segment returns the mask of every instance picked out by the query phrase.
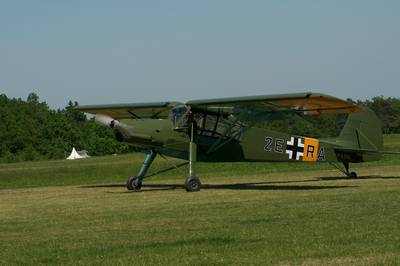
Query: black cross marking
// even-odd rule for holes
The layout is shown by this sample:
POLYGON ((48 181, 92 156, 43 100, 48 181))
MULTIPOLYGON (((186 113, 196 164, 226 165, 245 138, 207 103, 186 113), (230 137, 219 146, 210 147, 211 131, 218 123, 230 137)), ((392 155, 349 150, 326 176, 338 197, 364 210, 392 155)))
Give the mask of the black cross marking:
POLYGON ((293 145, 287 144, 286 149, 286 150, 289 155, 289 159, 297 159, 297 154, 300 153, 304 153, 304 147, 299 147, 299 142, 300 138, 293 138, 293 145), (290 153, 291 150, 291 155, 290 153))

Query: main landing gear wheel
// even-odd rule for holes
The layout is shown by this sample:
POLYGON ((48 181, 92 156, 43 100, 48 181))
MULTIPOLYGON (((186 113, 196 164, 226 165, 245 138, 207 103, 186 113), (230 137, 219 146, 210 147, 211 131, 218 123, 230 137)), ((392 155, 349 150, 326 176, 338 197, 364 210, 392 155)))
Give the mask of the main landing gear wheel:
POLYGON ((195 192, 200 191, 201 185, 201 183, 199 179, 197 178, 187 178, 185 182, 185 187, 187 192, 195 192))
POLYGON ((137 179, 136 176, 132 176, 134 177, 129 177, 127 182, 127 186, 126 184, 128 190, 140 191, 142 186, 142 182, 137 179))

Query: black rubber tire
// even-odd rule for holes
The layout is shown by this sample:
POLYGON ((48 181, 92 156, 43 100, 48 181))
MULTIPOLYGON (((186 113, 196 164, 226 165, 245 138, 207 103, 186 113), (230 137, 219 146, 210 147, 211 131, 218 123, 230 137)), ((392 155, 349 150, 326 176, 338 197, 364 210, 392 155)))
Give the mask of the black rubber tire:
POLYGON ((137 179, 135 179, 134 186, 135 186, 135 190, 136 192, 140 192, 141 190, 142 184, 141 180, 139 183, 137 179))
POLYGON ((200 191, 201 187, 201 183, 199 179, 197 178, 187 178, 185 182, 185 187, 187 192, 195 192, 200 191))
POLYGON ((136 176, 132 176, 128 178, 126 186, 128 190, 135 190, 136 188, 135 189, 136 176))
POLYGON ((357 178, 358 177, 356 172, 351 172, 349 175, 350 178, 357 178))

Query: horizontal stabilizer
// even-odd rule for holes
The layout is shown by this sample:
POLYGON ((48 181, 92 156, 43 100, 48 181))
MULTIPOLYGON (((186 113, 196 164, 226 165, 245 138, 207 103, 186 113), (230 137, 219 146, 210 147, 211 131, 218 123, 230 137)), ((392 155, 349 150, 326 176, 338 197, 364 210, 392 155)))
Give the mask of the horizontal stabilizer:
POLYGON ((381 154, 398 155, 400 155, 400 152, 394 151, 380 151, 381 154))
POLYGON ((381 154, 396 155, 400 155, 400 152, 394 151, 381 151, 374 149, 361 149, 343 148, 335 148, 336 151, 347 153, 376 153, 381 154))

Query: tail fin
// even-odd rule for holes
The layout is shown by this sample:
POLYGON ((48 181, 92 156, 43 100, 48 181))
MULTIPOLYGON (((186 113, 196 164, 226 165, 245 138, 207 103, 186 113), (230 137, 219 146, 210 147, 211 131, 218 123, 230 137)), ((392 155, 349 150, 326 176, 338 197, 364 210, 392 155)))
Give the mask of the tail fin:
POLYGON ((348 116, 348 119, 337 140, 340 144, 347 148, 361 151, 365 150, 378 151, 378 152, 383 150, 383 136, 381 128, 381 122, 373 111, 367 107, 363 107, 365 112, 353 113, 348 116))

